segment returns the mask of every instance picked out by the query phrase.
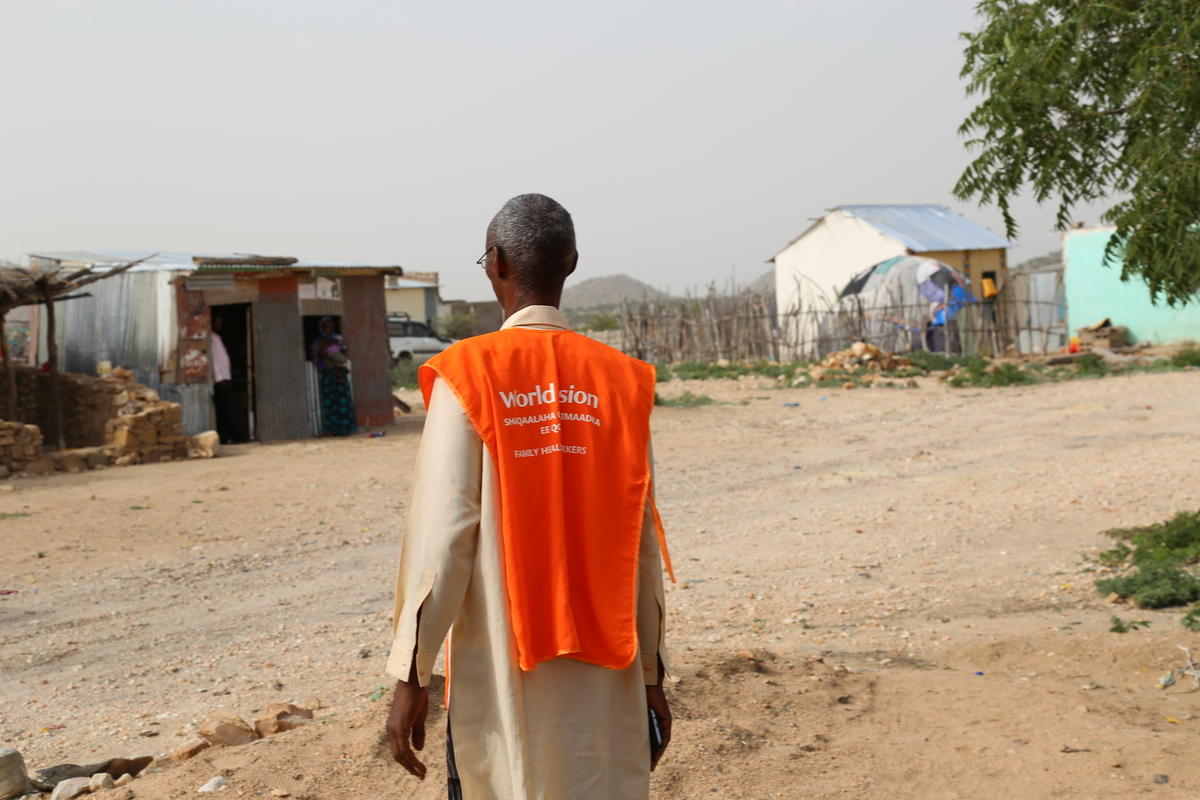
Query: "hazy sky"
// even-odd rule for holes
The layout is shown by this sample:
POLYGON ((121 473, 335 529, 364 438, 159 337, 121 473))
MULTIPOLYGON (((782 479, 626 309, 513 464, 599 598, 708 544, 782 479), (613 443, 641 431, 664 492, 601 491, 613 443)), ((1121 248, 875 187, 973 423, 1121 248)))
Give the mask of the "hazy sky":
MULTIPOLYGON (((332 1, 0 0, 0 258, 21 259, 31 250, 140 249, 249 252, 384 263, 442 272, 444 298, 482 299, 490 294, 478 266, 486 223, 507 197, 538 191, 559 199, 574 215, 581 254, 578 279, 622 272, 676 292, 735 274, 746 282, 768 269, 764 262, 828 208, 841 203, 941 202, 1002 233, 998 213, 954 202, 949 190, 968 159, 955 130, 970 106, 960 82, 961 32, 975 26, 972 0, 796 2, 474 2, 332 1)), ((1011 255, 1014 262, 1058 248, 1052 210, 1021 203, 1022 236, 1011 255)), ((1087 208, 1078 215, 1094 224, 1099 212, 1087 208)))

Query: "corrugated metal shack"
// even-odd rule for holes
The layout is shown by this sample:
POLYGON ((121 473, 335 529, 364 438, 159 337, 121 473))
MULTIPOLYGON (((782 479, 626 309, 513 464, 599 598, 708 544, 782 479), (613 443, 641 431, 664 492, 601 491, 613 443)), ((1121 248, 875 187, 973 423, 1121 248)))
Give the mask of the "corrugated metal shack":
MULTIPOLYGON (((73 251, 30 254, 31 264, 105 270, 138 258, 153 256, 127 272, 89 287, 92 296, 64 303, 57 315, 61 370, 95 375, 104 363, 131 369, 137 380, 183 406, 185 431, 189 434, 215 428, 211 355, 213 324, 217 324, 229 355, 249 437, 263 442, 320 435, 318 382, 310 351, 321 317, 332 317, 350 352, 351 382, 359 427, 387 425, 393 417, 383 276, 403 274, 400 267, 239 254, 222 255, 137 251, 73 251)), ((39 362, 44 359, 44 332, 39 343, 39 362)))

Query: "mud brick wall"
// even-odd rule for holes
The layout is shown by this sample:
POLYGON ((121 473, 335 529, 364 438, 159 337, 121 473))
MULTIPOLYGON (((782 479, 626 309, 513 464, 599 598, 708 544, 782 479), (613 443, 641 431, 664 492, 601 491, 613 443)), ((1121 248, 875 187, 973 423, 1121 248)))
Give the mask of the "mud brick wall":
POLYGON ((182 409, 178 404, 144 399, 151 395, 157 397, 150 389, 132 393, 133 399, 117 416, 106 421, 105 428, 107 446, 112 450, 115 464, 150 463, 187 458, 187 445, 182 426, 182 409))
POLYGON ((12 473, 22 472, 30 464, 42 456, 42 436, 38 427, 17 422, 5 421, 0 420, 0 478, 12 473))
MULTIPOLYGON (((105 423, 114 415, 117 396, 121 390, 120 381, 77 374, 61 374, 59 378, 62 395, 65 445, 69 448, 99 446, 105 442, 105 423)), ((50 375, 30 367, 17 367, 16 372, 17 396, 17 410, 0 408, 0 418, 38 425, 48 443, 57 444, 52 416, 50 375)))
POLYGON ((38 474, 55 471, 79 471, 114 464, 119 466, 187 458, 187 442, 182 426, 182 409, 178 404, 163 401, 156 392, 133 381, 128 372, 119 369, 104 378, 69 373, 59 376, 62 395, 65 451, 42 454, 42 444, 56 445, 50 398, 50 376, 33 368, 17 368, 18 405, 15 421, 5 422, 0 441, 14 440, 10 450, 0 444, 0 465, 4 465, 9 473, 28 472, 38 474), (28 429, 36 433, 35 453, 28 454, 33 438, 28 429))

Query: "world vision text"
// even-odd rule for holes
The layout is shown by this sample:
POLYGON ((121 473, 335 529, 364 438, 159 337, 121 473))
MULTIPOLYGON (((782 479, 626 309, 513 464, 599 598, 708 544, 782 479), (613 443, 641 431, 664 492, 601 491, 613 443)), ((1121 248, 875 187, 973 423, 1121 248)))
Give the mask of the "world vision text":
POLYGON ((596 394, 576 388, 574 384, 564 389, 558 390, 554 382, 550 382, 545 390, 538 384, 527 392, 499 391, 498 393, 506 408, 511 408, 515 407, 524 408, 536 405, 546 405, 554 403, 584 405, 599 409, 599 399, 596 394))

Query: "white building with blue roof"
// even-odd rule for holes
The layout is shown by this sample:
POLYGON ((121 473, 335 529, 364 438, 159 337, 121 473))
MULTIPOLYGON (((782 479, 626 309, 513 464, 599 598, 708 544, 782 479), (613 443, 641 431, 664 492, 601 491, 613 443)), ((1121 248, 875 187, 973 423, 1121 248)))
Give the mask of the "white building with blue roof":
POLYGON ((784 324, 793 327, 784 337, 801 345, 795 356, 804 356, 805 324, 815 324, 816 315, 827 311, 851 278, 868 267, 896 256, 917 255, 936 259, 964 273, 975 287, 981 286, 984 279, 991 279, 998 289, 1007 283, 1007 239, 943 206, 931 204, 900 204, 896 205, 839 205, 817 220, 771 259, 775 266, 777 309, 784 324))

